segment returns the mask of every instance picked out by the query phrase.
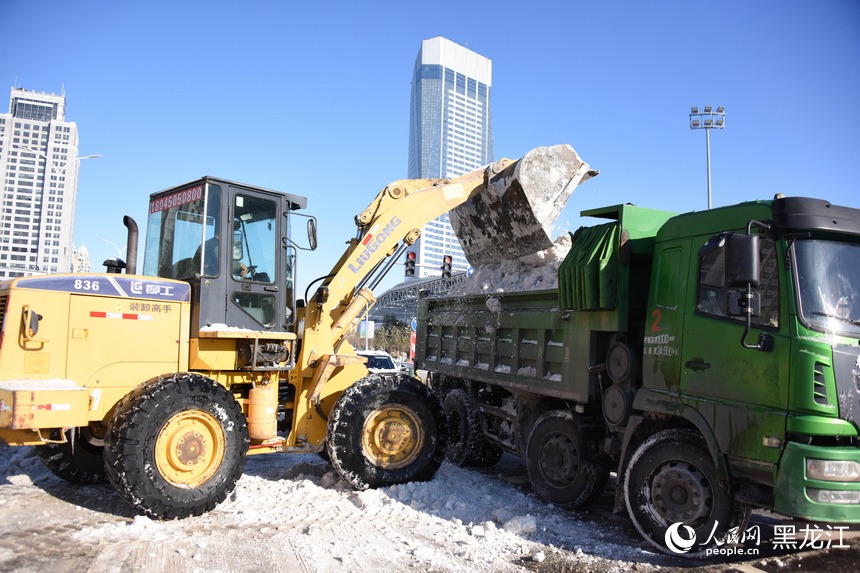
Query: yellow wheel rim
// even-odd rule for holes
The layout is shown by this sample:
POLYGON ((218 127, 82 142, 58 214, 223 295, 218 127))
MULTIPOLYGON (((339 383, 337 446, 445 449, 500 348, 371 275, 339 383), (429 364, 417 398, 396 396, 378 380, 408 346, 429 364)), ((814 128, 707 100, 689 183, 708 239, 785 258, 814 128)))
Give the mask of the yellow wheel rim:
POLYGON ((424 441, 424 432, 417 415, 414 411, 402 405, 391 405, 375 410, 367 417, 363 426, 362 437, 362 449, 365 457, 378 467, 388 470, 400 469, 412 463, 420 454, 424 441))
POLYGON ((195 488, 207 482, 216 472, 223 461, 225 449, 225 440, 224 433, 218 420, 207 412, 196 410, 182 412, 171 417, 162 428, 156 441, 156 463, 159 473, 169 483, 180 488, 195 488))

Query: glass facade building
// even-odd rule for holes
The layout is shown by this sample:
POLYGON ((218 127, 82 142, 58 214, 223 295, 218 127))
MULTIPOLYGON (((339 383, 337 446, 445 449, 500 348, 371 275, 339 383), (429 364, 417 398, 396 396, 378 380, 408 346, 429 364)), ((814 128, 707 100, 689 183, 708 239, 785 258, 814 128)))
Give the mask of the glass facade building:
MULTIPOLYGON (((411 88, 408 178, 452 178, 493 162, 493 149, 491 107, 491 60, 445 38, 437 37, 423 41, 415 63, 411 88)), ((416 278, 441 275, 442 256, 446 254, 453 256, 453 272, 465 271, 469 266, 446 214, 426 225, 418 242, 409 249, 417 253, 416 278)))
POLYGON ((73 245, 73 228, 78 176, 78 136, 76 124, 65 120, 65 96, 12 88, 8 114, 0 114, 0 172, 3 178, 0 208, 0 279, 50 273, 72 271, 73 245))

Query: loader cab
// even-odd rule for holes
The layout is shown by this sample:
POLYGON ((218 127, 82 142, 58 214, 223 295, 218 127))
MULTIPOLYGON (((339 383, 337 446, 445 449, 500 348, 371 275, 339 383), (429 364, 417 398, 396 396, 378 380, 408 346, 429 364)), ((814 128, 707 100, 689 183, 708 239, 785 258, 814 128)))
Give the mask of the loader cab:
POLYGON ((209 177, 151 195, 144 259, 144 274, 190 282, 193 293, 191 336, 196 336, 202 328, 234 328, 258 331, 286 332, 292 330, 295 313, 295 286, 297 245, 290 239, 293 212, 306 206, 306 198, 209 177))

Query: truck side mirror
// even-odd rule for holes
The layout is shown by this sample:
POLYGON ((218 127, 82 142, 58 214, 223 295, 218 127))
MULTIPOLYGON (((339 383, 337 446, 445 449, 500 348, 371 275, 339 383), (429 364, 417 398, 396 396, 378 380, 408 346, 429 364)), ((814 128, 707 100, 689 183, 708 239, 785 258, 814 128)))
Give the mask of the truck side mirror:
POLYGON ((317 234, 316 219, 310 218, 307 223, 307 227, 308 241, 310 250, 316 250, 317 246, 317 234))
POLYGON ((750 287, 758 288, 760 280, 760 251, 759 244, 760 240, 758 235, 751 235, 731 233, 726 236, 726 286, 730 288, 750 287))

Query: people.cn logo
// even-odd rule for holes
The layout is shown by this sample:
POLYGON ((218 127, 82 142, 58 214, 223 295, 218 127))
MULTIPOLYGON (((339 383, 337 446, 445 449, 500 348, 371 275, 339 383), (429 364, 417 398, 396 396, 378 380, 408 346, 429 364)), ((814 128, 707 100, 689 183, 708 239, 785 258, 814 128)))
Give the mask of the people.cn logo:
POLYGON ((665 537, 665 543, 668 549, 674 553, 681 554, 687 553, 693 546, 696 541, 696 535, 694 529, 679 522, 673 524, 666 530, 665 537), (685 534, 682 535, 681 528, 683 528, 685 534))

